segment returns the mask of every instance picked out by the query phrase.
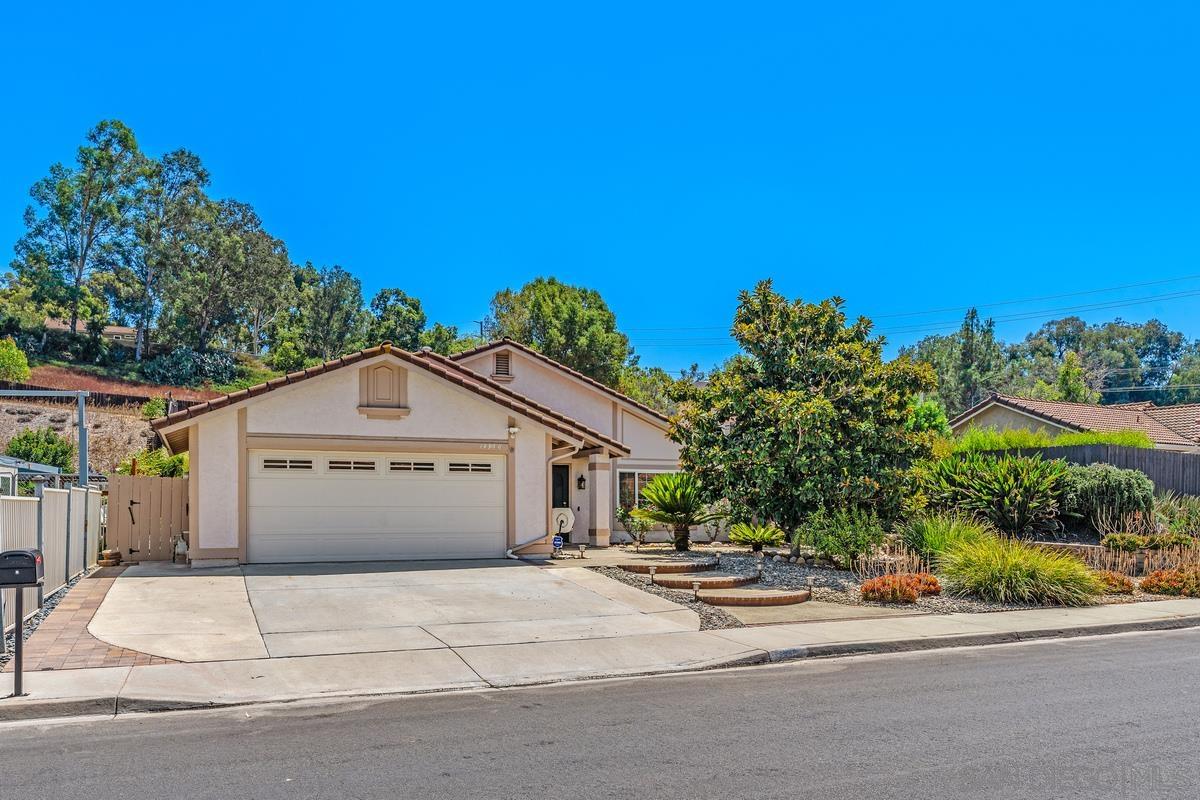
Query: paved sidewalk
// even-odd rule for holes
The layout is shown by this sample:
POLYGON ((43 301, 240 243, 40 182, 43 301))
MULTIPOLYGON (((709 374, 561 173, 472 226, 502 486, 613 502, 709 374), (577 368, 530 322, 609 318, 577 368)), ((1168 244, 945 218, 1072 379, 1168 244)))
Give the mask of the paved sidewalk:
MULTIPOLYGON (((620 637, 546 641, 531 633, 529 641, 382 652, 40 672, 26 675, 27 697, 0 699, 0 720, 218 706, 339 696, 363 696, 526 685, 601 677, 665 673, 799 658, 999 643, 1034 639, 1200 626, 1200 598, 1097 607, 819 622, 724 630, 670 632, 620 637)), ((11 675, 0 676, 0 696, 12 692, 11 675)))
MULTIPOLYGON (((89 625, 117 578, 124 571, 123 567, 101 569, 81 579, 60 601, 26 641, 24 657, 26 672, 53 670, 145 665, 172 663, 169 659, 114 645, 93 636, 88 629, 89 625)), ((11 672, 14 665, 10 660, 4 667, 4 672, 11 672)))

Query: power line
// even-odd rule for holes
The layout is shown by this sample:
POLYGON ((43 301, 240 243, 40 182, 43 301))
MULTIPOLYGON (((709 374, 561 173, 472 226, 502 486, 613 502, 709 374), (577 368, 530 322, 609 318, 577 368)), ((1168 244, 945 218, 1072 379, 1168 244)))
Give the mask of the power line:
MULTIPOLYGON (((1099 294, 1114 291, 1200 279, 1200 274, 1159 280, 1128 284, 1089 290, 980 304, 877 315, 871 319, 886 319, 956 311, 966 311, 972 308, 980 309, 1080 296, 1099 294)), ((731 326, 716 326, 635 328, 625 328, 625 332, 659 332, 666 331, 670 332, 692 330, 699 331, 728 330, 731 326)), ((1057 312, 1052 310, 1047 312, 1035 312, 1036 314, 1057 312)), ((932 325, 942 325, 947 323, 925 323, 932 325)))
MULTIPOLYGON (((1044 309, 991 318, 992 322, 1003 323, 1028 320, 1069 312, 1108 310, 1157 302, 1200 297, 1199 289, 1089 304, 1044 309)), ((660 339, 639 339, 636 346, 649 348, 675 345, 684 346, 713 346, 730 344, 731 339, 711 337, 692 339, 672 337, 660 339)), ((932 333, 942 330, 952 330, 961 326, 961 321, 945 321, 937 323, 925 323, 895 328, 878 328, 876 332, 885 335, 898 335, 918 333, 932 333)))

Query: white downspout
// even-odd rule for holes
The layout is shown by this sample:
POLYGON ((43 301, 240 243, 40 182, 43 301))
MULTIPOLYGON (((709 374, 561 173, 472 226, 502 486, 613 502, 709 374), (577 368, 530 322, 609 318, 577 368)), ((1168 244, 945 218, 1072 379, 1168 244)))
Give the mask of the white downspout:
MULTIPOLYGON (((581 446, 572 446, 565 452, 556 451, 552 450, 550 456, 547 457, 546 462, 547 482, 549 482, 549 474, 551 470, 551 465, 563 459, 573 457, 581 448, 581 446)), ((544 533, 523 543, 517 544, 507 550, 505 554, 505 558, 517 560, 522 560, 514 552, 545 539, 548 534, 544 533)))

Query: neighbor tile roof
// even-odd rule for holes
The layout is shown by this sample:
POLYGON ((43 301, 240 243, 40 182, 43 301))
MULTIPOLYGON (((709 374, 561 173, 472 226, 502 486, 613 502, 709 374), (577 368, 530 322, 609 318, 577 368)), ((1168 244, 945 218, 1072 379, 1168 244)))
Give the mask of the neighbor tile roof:
POLYGON ((510 409, 551 429, 593 445, 601 445, 627 456, 630 451, 624 444, 544 405, 517 393, 445 357, 429 351, 414 353, 385 343, 378 346, 351 353, 330 361, 201 403, 196 404, 151 422, 153 428, 160 431, 202 415, 308 379, 386 353, 510 409))
POLYGON ((989 405, 995 403, 1020 410, 1059 425, 1081 431, 1117 432, 1122 431, 1144 431, 1155 444, 1174 446, 1196 446, 1199 439, 1175 428, 1158 414, 1166 408, 1148 407, 1141 403, 1106 406, 1059 401, 1039 400, 1010 395, 995 394, 950 421, 952 427, 966 421, 989 405))
POLYGON ((1200 442, 1200 404, 1183 404, 1168 406, 1158 406, 1151 404, 1144 411, 1173 430, 1194 441, 1200 442))
POLYGON ((521 352, 545 363, 580 380, 596 389, 636 408, 655 419, 668 424, 671 419, 663 413, 633 399, 601 382, 594 379, 551 358, 526 345, 509 338, 501 338, 462 352, 449 357, 456 361, 507 345, 521 352))

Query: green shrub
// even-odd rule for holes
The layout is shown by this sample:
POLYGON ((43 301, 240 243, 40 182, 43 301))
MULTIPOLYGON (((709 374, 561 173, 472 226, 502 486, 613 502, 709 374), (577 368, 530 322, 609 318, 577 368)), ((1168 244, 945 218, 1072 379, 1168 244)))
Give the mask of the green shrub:
POLYGON ((1062 514, 1097 528, 1105 520, 1116 520, 1133 513, 1152 514, 1154 507, 1154 484, 1143 472, 1132 469, 1121 469, 1109 464, 1098 463, 1086 466, 1068 465, 1061 485, 1060 508, 1062 514))
POLYGON ((786 535, 778 528, 771 524, 759 525, 751 523, 739 522, 730 527, 728 537, 730 543, 750 546, 752 550, 759 551, 765 546, 777 546, 783 543, 786 535))
POLYGON ((1141 579, 1139 586, 1142 591, 1147 593, 1177 596, 1200 597, 1200 567, 1192 566, 1166 570, 1159 570, 1153 572, 1141 579))
POLYGON ((201 353, 187 347, 179 347, 168 354, 159 356, 142 364, 141 373, 146 380, 165 385, 196 386, 206 383, 217 384, 225 384, 233 380, 237 374, 234 359, 229 354, 221 351, 208 351, 201 353))
POLYGON ((167 403, 165 398, 151 398, 141 406, 140 412, 143 419, 150 420, 156 419, 165 416, 167 412, 167 403))
POLYGON ((869 553, 883 542, 884 532, 881 521, 873 512, 860 509, 838 509, 833 511, 821 510, 810 515, 796 534, 797 543, 809 546, 819 555, 826 558, 837 557, 846 565, 869 553))
POLYGON ((1055 446, 1106 444, 1143 448, 1153 448, 1154 444, 1147 434, 1141 431, 1095 432, 1065 432, 1054 436, 1043 428, 1033 431, 1022 429, 1013 429, 1001 431, 991 427, 981 428, 971 427, 954 440, 954 452, 960 453, 1040 448, 1055 446))
POLYGON ((941 436, 950 436, 951 430, 946 413, 941 403, 934 399, 914 401, 909 405, 908 418, 905 423, 905 429, 914 432, 932 432, 941 436))
POLYGON ((1148 540, 1147 536, 1129 533, 1116 533, 1103 536, 1100 541, 1101 545, 1112 550, 1129 553, 1138 551, 1145 548, 1148 540))
POLYGON ((1129 533, 1122 533, 1108 534, 1102 537, 1100 543, 1103 546, 1116 551, 1129 553, 1144 550, 1156 551, 1190 547, 1197 545, 1197 540, 1188 534, 1169 533, 1144 535, 1129 533))
POLYGON ((1200 536, 1200 497, 1196 496, 1179 494, 1169 491, 1162 493, 1155 498, 1155 515, 1171 532, 1186 534, 1193 536, 1200 536))
POLYGON ((644 535, 653 528, 654 523, 633 514, 631 509, 623 506, 617 509, 616 516, 624 529, 638 545, 644 544, 644 535))
POLYGON ((1057 526, 1058 494, 1066 466, 1062 461, 1020 456, 989 456, 972 453, 964 456, 952 456, 933 463, 925 474, 925 490, 931 507, 976 515, 990 522, 1001 531, 1014 535, 1026 535, 1057 526))
POLYGON ((943 554, 939 569, 950 594, 973 595, 987 601, 1007 603, 1032 603, 1048 605, 1080 606, 1090 603, 1104 588, 1100 580, 1080 559, 1066 552, 1060 552, 1010 539, 992 537, 973 542, 956 544, 943 554))
POLYGON ((7 381, 17 383, 22 383, 28 381, 31 373, 25 353, 20 349, 12 337, 8 336, 0 340, 0 381, 7 381))
POLYGON ((20 432, 10 440, 5 452, 8 456, 58 467, 62 472, 73 473, 78 469, 76 444, 72 440, 59 434, 49 427, 37 429, 30 429, 20 432))
POLYGON ((899 527, 899 532, 906 547, 920 555, 927 560, 935 562, 948 547, 961 541, 975 541, 994 534, 994 528, 970 516, 955 512, 948 512, 922 516, 902 523, 899 527))
POLYGON ((137 460, 137 475, 164 477, 180 477, 188 474, 189 468, 189 461, 187 453, 172 455, 164 448, 149 450, 144 450, 121 462, 117 468, 117 473, 127 475, 132 473, 133 459, 137 460))

